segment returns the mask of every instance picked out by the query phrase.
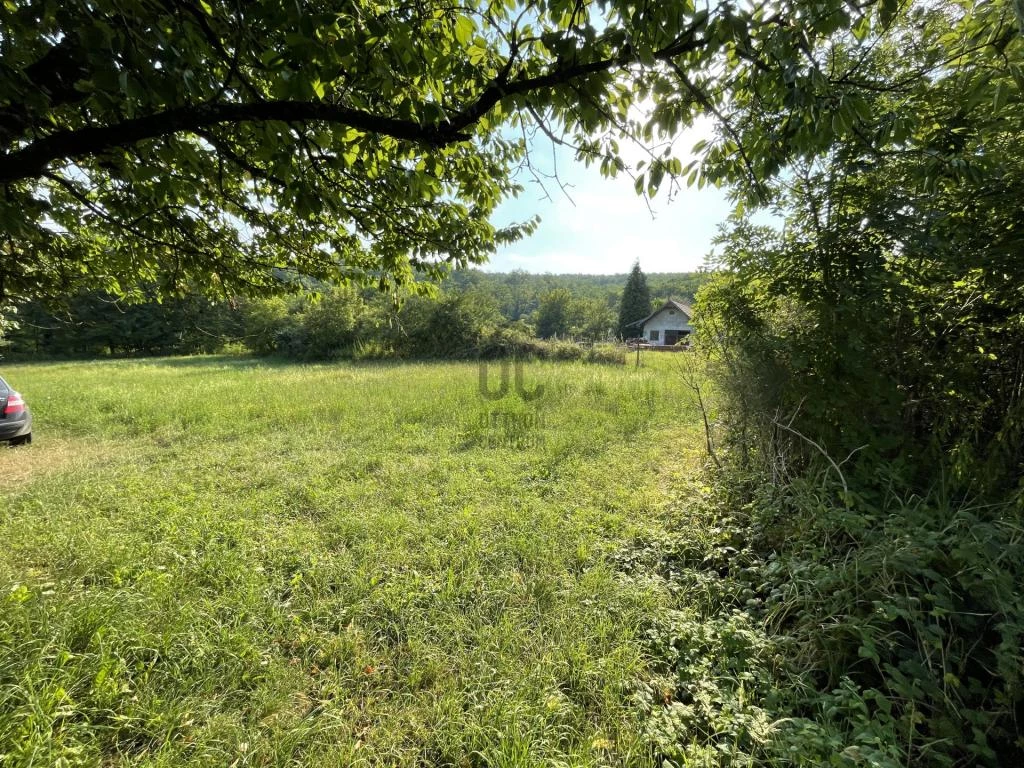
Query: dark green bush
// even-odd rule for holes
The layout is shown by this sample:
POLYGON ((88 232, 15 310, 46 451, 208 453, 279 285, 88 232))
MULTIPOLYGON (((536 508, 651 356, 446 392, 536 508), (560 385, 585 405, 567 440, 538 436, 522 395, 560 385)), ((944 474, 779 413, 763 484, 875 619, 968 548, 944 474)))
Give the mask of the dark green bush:
POLYGON ((215 303, 196 294, 156 301, 145 287, 128 299, 100 292, 82 292, 60 299, 26 302, 9 318, 18 322, 7 331, 5 354, 15 357, 54 357, 141 356, 208 353, 214 352, 239 334, 243 324, 243 314, 230 303, 215 303))
POLYGON ((480 349, 501 324, 501 316, 495 301, 484 294, 469 291, 462 293, 443 294, 437 298, 415 297, 406 301, 399 312, 395 348, 404 356, 450 358, 472 358, 477 356, 480 349))
POLYGON ((1024 702, 1024 524, 1019 507, 971 504, 936 491, 924 497, 900 489, 900 478, 888 475, 888 491, 877 495, 846 494, 831 467, 780 487, 718 475, 714 490, 686 515, 676 536, 633 554, 627 568, 660 575, 679 596, 685 610, 653 619, 648 635, 652 652, 666 664, 662 675, 646 684, 637 701, 648 716, 648 731, 668 764, 762 765, 999 766, 1023 764, 1024 748, 1017 725, 1024 702))
MULTIPOLYGON (((857 138, 834 137, 827 150, 792 161, 785 179, 762 188, 785 219, 783 228, 736 218, 718 241, 720 273, 697 296, 698 341, 717 386, 706 415, 718 470, 711 509, 721 529, 696 546, 693 530, 670 552, 676 589, 701 596, 703 613, 654 632, 685 638, 659 647, 693 700, 680 715, 700 735, 697 746, 773 764, 916 766, 1024 765, 1019 725, 1024 714, 1024 548, 1024 293, 1020 292, 1024 223, 1024 112, 972 93, 964 84, 1003 89, 1015 79, 1023 47, 977 47, 952 70, 932 67, 959 43, 945 7, 920 6, 906 36, 922 45, 860 51, 857 65, 865 76, 909 78, 914 96, 880 90, 861 105, 857 138), (699 669, 698 659, 673 650, 690 639, 723 663, 699 669), (913 149, 889 130, 895 120, 912 122, 922 143, 913 149), (702 635, 687 622, 707 619, 722 631, 702 635)), ((657 713, 653 720, 684 743, 665 742, 665 753, 680 763, 690 736, 657 713)), ((758 130, 776 118, 736 104, 739 131, 758 130)), ((957 18, 986 26, 984 12, 957 18)), ((837 61, 850 52, 840 43, 833 52, 837 61)))

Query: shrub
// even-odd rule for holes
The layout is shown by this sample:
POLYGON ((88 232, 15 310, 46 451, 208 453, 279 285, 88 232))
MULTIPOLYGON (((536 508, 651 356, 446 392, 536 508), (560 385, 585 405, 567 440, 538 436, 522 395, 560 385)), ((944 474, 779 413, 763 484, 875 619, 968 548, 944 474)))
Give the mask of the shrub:
POLYGON ((278 351, 279 336, 285 328, 293 323, 290 316, 288 303, 281 296, 268 299, 247 301, 242 304, 241 308, 245 330, 243 338, 246 345, 255 355, 269 355, 278 351))
POLYGON ((1024 704, 1024 551, 1024 528, 1019 507, 977 505, 936 491, 924 497, 906 491, 898 475, 887 475, 887 493, 847 495, 829 467, 782 487, 719 475, 713 489, 687 514, 677 535, 630 556, 629 566, 643 573, 658 573, 681 598, 680 611, 653 618, 648 634, 652 652, 666 663, 664 674, 646 683, 637 700, 647 715, 647 731, 669 764, 700 764, 932 766, 1020 765, 1024 757, 1016 720, 1024 704))
POLYGON ((625 364, 626 360, 626 351, 623 346, 614 344, 598 344, 588 349, 585 358, 588 362, 614 364, 625 364))
POLYGON ((352 348, 352 358, 355 360, 375 360, 396 357, 395 349, 386 340, 372 339, 359 339, 352 348))
POLYGON ((356 340, 356 328, 359 316, 363 310, 363 305, 357 293, 351 289, 335 288, 323 294, 318 300, 312 301, 302 316, 299 333, 292 338, 292 344, 302 345, 292 355, 305 359, 328 359, 340 356, 349 351, 356 340))

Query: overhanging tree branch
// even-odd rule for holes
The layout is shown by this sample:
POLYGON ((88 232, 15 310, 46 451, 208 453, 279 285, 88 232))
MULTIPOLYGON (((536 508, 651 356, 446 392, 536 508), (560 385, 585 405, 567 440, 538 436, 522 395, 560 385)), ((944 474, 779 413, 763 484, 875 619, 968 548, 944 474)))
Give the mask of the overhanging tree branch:
MULTIPOLYGON (((250 103, 213 103, 182 106, 112 124, 59 131, 33 141, 0 157, 0 184, 41 177, 55 161, 75 161, 154 138, 186 132, 195 132, 218 125, 277 121, 293 123, 316 122, 347 126, 361 131, 438 147, 469 140, 470 134, 466 132, 504 98, 556 87, 596 74, 637 63, 638 57, 629 45, 617 55, 588 62, 557 65, 545 75, 508 80, 510 67, 506 66, 472 103, 452 118, 432 124, 378 114, 328 102, 292 100, 275 100, 250 103)), ((700 27, 695 24, 672 43, 654 54, 655 60, 666 61, 700 47, 704 42, 697 34, 700 27)))

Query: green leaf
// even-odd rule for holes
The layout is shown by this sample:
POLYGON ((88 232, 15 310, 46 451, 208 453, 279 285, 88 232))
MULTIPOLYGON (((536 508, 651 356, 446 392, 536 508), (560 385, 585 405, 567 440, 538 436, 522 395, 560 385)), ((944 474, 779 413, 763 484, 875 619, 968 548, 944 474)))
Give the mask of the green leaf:
POLYGON ((1008 85, 1005 80, 999 80, 996 86, 992 104, 993 110, 998 111, 1007 103, 1009 95, 1009 90, 1008 85))
POLYGON ((475 66, 478 65, 484 61, 487 55, 486 49, 478 45, 474 44, 468 48, 468 55, 470 63, 475 66))
POLYGON ((455 30, 455 36, 460 45, 464 47, 470 44, 473 38, 475 31, 475 23, 469 16, 461 15, 456 19, 455 30))

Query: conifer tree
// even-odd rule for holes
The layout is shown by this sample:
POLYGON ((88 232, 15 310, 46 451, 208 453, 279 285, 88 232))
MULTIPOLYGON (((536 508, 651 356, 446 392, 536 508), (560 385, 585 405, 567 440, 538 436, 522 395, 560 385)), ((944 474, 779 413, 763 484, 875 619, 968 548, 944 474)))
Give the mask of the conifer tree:
POLYGON ((631 324, 646 317, 651 312, 651 298, 645 275, 642 271, 638 259, 633 265, 622 295, 620 303, 617 333, 620 338, 630 338, 640 335, 642 328, 631 324))

